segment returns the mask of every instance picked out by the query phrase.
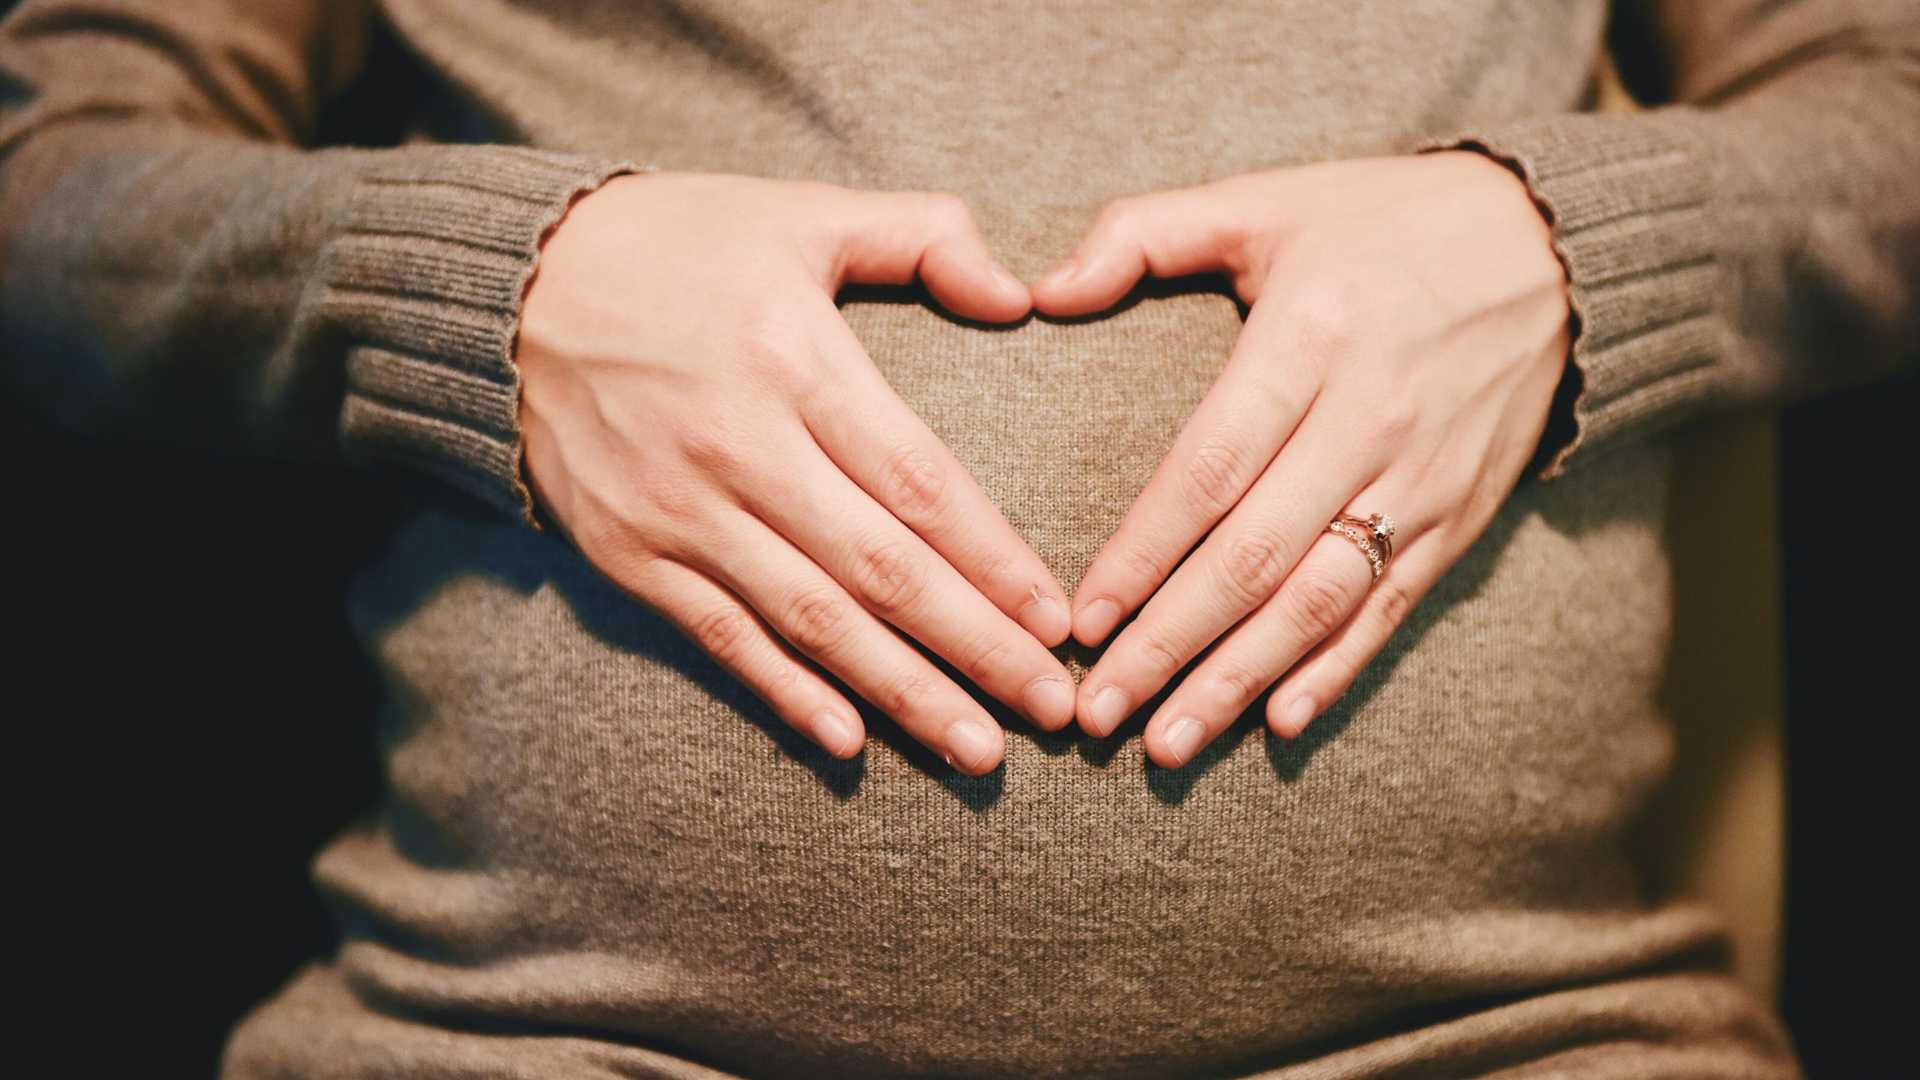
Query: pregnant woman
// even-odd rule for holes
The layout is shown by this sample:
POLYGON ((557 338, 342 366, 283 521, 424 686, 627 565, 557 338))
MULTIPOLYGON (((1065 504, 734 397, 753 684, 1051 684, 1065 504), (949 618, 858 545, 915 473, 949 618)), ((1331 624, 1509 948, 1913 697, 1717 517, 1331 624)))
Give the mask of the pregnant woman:
POLYGON ((345 939, 241 1023, 225 1052, 228 1076, 1796 1076, 1779 1021, 1725 972, 1727 929, 1711 911, 1642 897, 1618 837, 1668 768, 1672 731, 1656 700, 1670 627, 1665 434, 1713 409, 1784 402, 1887 375, 1912 351, 1920 260, 1920 34, 1909 2, 1311 1, 1161 5, 728 0, 28 0, 4 25, 4 319, 12 380, 75 424, 354 459, 417 478, 418 498, 353 589, 354 624, 385 677, 383 805, 315 861, 345 939), (1649 111, 1589 112, 1609 38, 1649 111), (345 147, 343 99, 398 137, 345 147))

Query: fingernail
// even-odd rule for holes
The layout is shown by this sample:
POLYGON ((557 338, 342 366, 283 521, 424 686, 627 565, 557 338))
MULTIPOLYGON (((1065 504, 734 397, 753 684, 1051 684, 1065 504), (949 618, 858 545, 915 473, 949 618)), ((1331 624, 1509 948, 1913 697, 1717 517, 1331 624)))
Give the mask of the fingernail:
POLYGON ((1050 676, 1046 676, 1035 680, 1027 687, 1023 695, 1023 700, 1028 715, 1042 727, 1051 730, 1063 726, 1071 721, 1074 708, 1074 692, 1065 680, 1050 676))
POLYGON ((950 762, 957 763, 962 770, 972 773, 983 772, 992 766, 998 753, 999 740, 984 722, 976 720, 960 720, 951 725, 947 731, 946 740, 950 762))
POLYGON ((1288 733, 1298 735, 1314 716, 1314 704, 1311 698, 1304 694, 1295 698, 1285 706, 1283 714, 1283 723, 1288 733))
POLYGON ((1053 598, 1044 594, 1039 594, 1026 604, 1021 613, 1021 623, 1039 640, 1050 647, 1061 643, 1069 634, 1071 626, 1071 617, 1063 606, 1053 598))
POLYGON ((1109 735, 1130 712, 1130 702, 1126 693, 1116 686, 1109 685, 1096 693, 1089 707, 1089 718, 1101 736, 1109 735))
POLYGON ((1121 614, 1119 605, 1114 600, 1102 598, 1091 602, 1074 617, 1075 635, 1083 644, 1093 645, 1103 641, 1117 623, 1121 614))
POLYGON ((852 752, 857 735, 849 721, 838 713, 826 710, 816 717, 813 727, 816 739, 837 756, 845 756, 852 752))
POLYGON ((992 268, 992 275, 997 283, 1011 291, 1026 292, 1027 286, 1005 267, 996 263, 992 268))
POLYGON ((1183 766, 1199 751, 1205 735, 1204 725, 1193 717, 1183 715, 1174 720, 1164 735, 1163 744, 1168 752, 1183 766))

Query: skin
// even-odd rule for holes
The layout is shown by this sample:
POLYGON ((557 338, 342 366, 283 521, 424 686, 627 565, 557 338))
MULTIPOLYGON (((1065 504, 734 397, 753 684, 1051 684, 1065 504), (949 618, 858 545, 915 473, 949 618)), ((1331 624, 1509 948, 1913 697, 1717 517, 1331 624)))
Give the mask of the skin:
POLYGON ((547 241, 523 307, 517 350, 527 472, 537 500, 600 572, 674 622, 790 724, 840 758, 858 754, 865 732, 851 703, 799 657, 811 658, 962 772, 989 773, 1004 757, 1003 732, 969 695, 900 638, 909 635, 1047 731, 1072 723, 1104 738, 1194 659, 1206 654, 1146 724, 1146 753, 1163 767, 1182 767, 1265 692, 1269 728, 1289 739, 1343 692, 1429 589, 1483 531, 1518 481, 1540 438, 1570 345, 1568 285, 1545 222, 1517 176, 1482 155, 1450 152, 1325 163, 1255 174, 1110 203, 1068 260, 1028 289, 992 258, 963 203, 948 194, 871 192, 738 176, 664 173, 614 179, 578 202, 547 241), (885 383, 833 304, 842 284, 922 282, 950 312, 987 323, 1101 312, 1145 277, 1224 272, 1250 312, 1222 374, 1068 602, 1062 589, 956 459, 885 383), (1324 529, 1338 512, 1395 517, 1394 558, 1380 580, 1351 542, 1324 529), (1076 691, 1048 648, 1071 636, 1096 646, 1135 613, 1076 691))
POLYGON ((1566 273, 1552 249, 1548 225, 1517 176, 1481 154, 1454 151, 1288 168, 1114 202, 1101 212, 1074 254, 1033 286, 1037 310, 1066 317, 1107 309, 1143 277, 1222 271, 1251 308, 1225 369, 1119 527, 1092 562, 1073 599, 1074 637, 1096 645, 1137 610, 1079 686, 1076 716, 1087 733, 1104 738, 1196 656, 1207 653, 1148 720, 1144 738, 1148 756, 1163 767, 1183 766, 1271 687, 1265 715, 1273 733, 1291 739, 1343 692, 1433 584, 1481 534, 1512 490, 1539 442, 1570 345, 1566 273), (1363 553, 1325 525, 1342 511, 1395 518, 1394 557, 1377 583, 1363 553))
POLYGON ((661 173, 615 178, 577 202, 548 238, 523 304, 516 349, 527 474, 536 499, 599 572, 671 620, 790 724, 837 757, 852 757, 864 743, 862 719, 844 695, 799 658, 809 657, 960 771, 989 773, 1004 756, 1004 734, 985 709, 900 636, 917 640, 979 686, 1050 731, 1072 723, 1073 682, 1049 649, 1069 634, 1067 595, 959 462, 885 382, 833 302, 842 284, 923 282, 956 315, 995 323, 1028 315, 1030 291, 991 257, 965 205, 948 194, 874 192, 738 176, 661 173))

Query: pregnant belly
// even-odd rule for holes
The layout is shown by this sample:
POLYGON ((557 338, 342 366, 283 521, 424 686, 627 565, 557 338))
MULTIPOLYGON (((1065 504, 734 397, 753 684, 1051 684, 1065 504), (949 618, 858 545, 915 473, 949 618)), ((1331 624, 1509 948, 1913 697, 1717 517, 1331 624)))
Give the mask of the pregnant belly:
MULTIPOLYGON (((562 541, 452 506, 423 509, 358 585, 355 616, 392 690, 382 729, 391 796, 377 824, 336 841, 316 874, 346 918, 341 966, 365 1000, 452 1023, 589 1034, 752 1075, 1067 1072, 1221 1068, 1350 1041, 1493 996, 1590 980, 1670 958, 1712 932, 1696 919, 1640 913, 1613 835, 1666 766, 1668 732, 1652 701, 1666 641, 1666 565, 1658 538, 1666 459, 1652 445, 1626 449, 1550 487, 1523 486, 1471 554, 1450 572, 1351 691, 1295 743, 1273 739, 1251 713, 1187 770, 1154 768, 1140 751, 1138 718, 1109 741, 1036 733, 1009 714, 1005 768, 983 779, 957 775, 875 716, 868 750, 846 763, 812 749, 659 619, 588 568, 562 541)), ((1241 320, 1223 295, 1154 296, 1099 322, 988 330, 954 324, 913 303, 853 303, 847 315, 880 364, 1071 589, 1225 359, 1241 320)))

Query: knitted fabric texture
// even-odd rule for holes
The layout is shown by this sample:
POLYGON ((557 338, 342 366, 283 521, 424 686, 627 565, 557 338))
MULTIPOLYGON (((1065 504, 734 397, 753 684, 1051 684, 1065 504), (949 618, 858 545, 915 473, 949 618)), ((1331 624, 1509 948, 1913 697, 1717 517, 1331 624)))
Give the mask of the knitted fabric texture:
MULTIPOLYGON (((1669 766, 1674 731, 1657 702, 1670 635, 1666 433, 1711 410, 1766 406, 1884 376, 1911 355, 1920 236, 1920 92, 1911 6, 1867 1, 1633 5, 1614 39, 1657 59, 1644 113, 1586 114, 1611 13, 1600 0, 1303 0, 1288 4, 967 4, 691 0, 673 5, 512 1, 27 0, 0 32, 0 308, 15 386, 75 424, 361 462, 419 478, 420 498, 355 584, 351 616, 390 690, 377 727, 389 791, 376 817, 331 841, 313 867, 345 939, 244 1020, 226 1050, 227 1077, 1459 1076, 1790 1077, 1799 1072, 1779 1020, 1726 973, 1727 931, 1713 911, 1644 897, 1618 840, 1669 766), (1150 766, 1138 738, 1152 701, 1109 740, 1037 733, 1009 713, 1005 766, 982 779, 956 775, 876 712, 860 759, 830 760, 535 519, 523 478, 512 345, 519 299, 545 233, 583 191, 638 164, 961 194, 1011 269, 1031 279, 1067 251, 1108 199, 1287 165, 1446 146, 1492 154, 1526 178, 1571 277, 1577 342, 1537 461, 1475 545, 1433 588, 1353 687, 1294 742, 1273 739, 1251 713, 1182 771, 1150 766), (422 73, 398 146, 316 147, 329 107, 361 77, 379 33, 422 73)), ((1243 323, 1231 296, 1186 282, 1144 287, 1102 317, 985 328, 949 319, 911 290, 849 294, 842 311, 874 360, 1071 590, 1220 370, 1243 323)), ((1098 652, 1063 648, 1078 673, 1098 652)))

